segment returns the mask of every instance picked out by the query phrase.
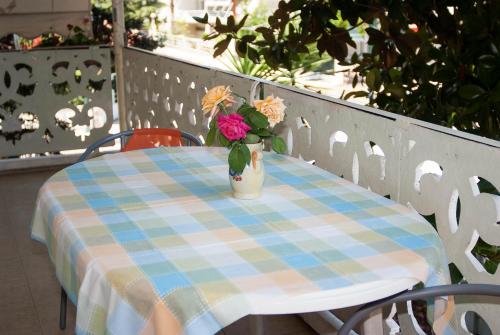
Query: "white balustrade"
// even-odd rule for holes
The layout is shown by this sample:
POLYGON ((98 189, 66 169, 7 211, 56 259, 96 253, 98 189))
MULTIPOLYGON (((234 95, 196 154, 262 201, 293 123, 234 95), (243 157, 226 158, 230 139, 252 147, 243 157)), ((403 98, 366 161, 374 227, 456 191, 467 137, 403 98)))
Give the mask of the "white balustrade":
MULTIPOLYGON (((398 115, 258 79, 196 65, 128 47, 125 51, 125 65, 128 123, 130 127, 176 127, 200 136, 206 136, 208 126, 200 108, 200 102, 207 89, 217 85, 231 85, 233 91, 245 96, 250 94, 252 85, 258 80, 266 95, 273 94, 285 99, 287 116, 279 131, 287 139, 290 155, 309 161, 314 160, 318 166, 408 206, 424 216, 434 215, 438 231, 444 243, 448 257, 470 283, 500 283, 500 269, 493 273, 487 272, 471 251, 479 239, 490 245, 500 246, 500 196, 479 191, 478 182, 488 182, 500 190, 500 142, 472 135, 398 115)), ((468 310, 479 314, 488 324, 493 333, 500 329, 500 301, 478 299, 463 300, 457 307, 457 333, 469 334, 460 321, 468 310)))
POLYGON ((89 47, 91 48, 58 49, 4 52, 0 53, 0 158, 35 153, 55 152, 64 150, 85 148, 97 139, 107 135, 113 122, 112 109, 111 56, 109 48, 89 47))

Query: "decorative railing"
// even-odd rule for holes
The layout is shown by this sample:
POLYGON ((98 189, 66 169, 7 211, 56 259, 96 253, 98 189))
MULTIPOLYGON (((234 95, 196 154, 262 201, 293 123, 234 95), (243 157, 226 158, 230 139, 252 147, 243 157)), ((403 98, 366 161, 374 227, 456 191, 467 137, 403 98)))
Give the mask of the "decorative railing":
MULTIPOLYGON (((430 220, 434 222, 445 246, 449 261, 455 265, 467 281, 473 283, 500 283, 500 270, 486 268, 473 250, 476 245, 499 246, 500 240, 500 142, 480 137, 321 95, 244 76, 204 67, 130 48, 125 50, 126 114, 129 127, 177 127, 203 137, 207 131, 207 122, 200 109, 200 101, 207 88, 217 85, 231 85, 236 92, 249 95, 257 82, 267 94, 273 94, 284 99, 287 105, 287 118, 279 132, 288 140, 289 154, 313 162, 319 166, 382 195, 409 206, 430 220)), ((468 312, 477 313, 493 331, 500 329, 500 302, 484 301, 478 299, 461 301, 457 308, 459 317, 457 328, 460 333, 466 333, 464 318, 468 312)))
POLYGON ((84 148, 97 139, 107 134, 113 122, 112 109, 111 61, 109 48, 89 47, 91 48, 59 49, 6 52, 0 53, 0 158, 11 157, 34 153, 57 152, 63 150, 84 148))

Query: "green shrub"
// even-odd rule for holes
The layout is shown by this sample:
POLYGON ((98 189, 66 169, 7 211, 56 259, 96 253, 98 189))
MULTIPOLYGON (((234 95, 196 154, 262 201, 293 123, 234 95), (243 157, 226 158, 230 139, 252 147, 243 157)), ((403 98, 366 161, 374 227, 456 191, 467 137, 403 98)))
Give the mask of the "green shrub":
MULTIPOLYGON (((368 88, 347 93, 344 97, 366 96, 370 103, 382 109, 499 140, 500 137, 500 2, 493 0, 478 1, 426 0, 413 1, 371 0, 341 0, 325 1, 290 0, 280 1, 279 7, 268 19, 267 24, 243 35, 239 34, 247 17, 238 22, 230 16, 225 24, 219 20, 213 25, 214 33, 206 38, 223 38, 215 47, 215 55, 219 55, 229 46, 231 41, 235 41, 235 50, 240 56, 245 55, 256 63, 264 62, 273 69, 285 68, 291 70, 294 62, 298 62, 313 47, 321 53, 326 53, 344 65, 352 65, 356 74, 353 85, 363 82, 368 88), (362 29, 369 37, 370 52, 348 58, 348 46, 356 47, 349 31, 362 29)), ((207 17, 195 18, 202 23, 208 23, 207 17)))

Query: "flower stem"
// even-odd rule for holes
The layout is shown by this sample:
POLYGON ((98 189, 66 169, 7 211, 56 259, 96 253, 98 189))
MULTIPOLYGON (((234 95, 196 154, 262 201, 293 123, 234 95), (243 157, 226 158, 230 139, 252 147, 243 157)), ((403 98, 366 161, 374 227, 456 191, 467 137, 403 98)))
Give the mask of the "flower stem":
POLYGON ((223 111, 224 114, 228 114, 227 108, 226 107, 223 102, 222 102, 218 104, 219 108, 223 111))

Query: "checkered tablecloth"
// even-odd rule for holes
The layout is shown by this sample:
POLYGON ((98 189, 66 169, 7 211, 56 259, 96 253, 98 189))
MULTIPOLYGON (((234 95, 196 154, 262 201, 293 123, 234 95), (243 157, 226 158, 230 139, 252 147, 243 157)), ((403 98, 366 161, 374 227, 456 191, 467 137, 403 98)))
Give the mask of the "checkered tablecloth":
POLYGON ((182 148, 160 148, 107 155, 68 167, 50 178, 40 191, 32 229, 32 237, 46 243, 59 280, 77 307, 77 334, 212 334, 245 315, 301 312, 338 307, 336 297, 353 295, 352 304, 359 303, 365 289, 379 283, 410 279, 432 285, 447 283, 448 272, 442 244, 431 226, 407 208, 297 159, 270 153, 264 155, 266 178, 262 197, 255 200, 238 200, 231 197, 227 168, 227 150, 219 148, 186 147, 182 148))

